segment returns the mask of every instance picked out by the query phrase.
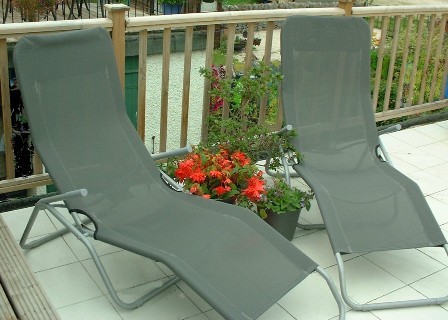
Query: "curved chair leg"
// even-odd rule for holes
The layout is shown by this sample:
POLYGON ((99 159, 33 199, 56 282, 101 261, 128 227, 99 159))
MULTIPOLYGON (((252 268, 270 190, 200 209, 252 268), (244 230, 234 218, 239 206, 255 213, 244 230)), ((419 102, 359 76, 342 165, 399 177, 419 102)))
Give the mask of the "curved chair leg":
MULTIPOLYGON (((347 305, 353 309, 359 311, 365 311, 385 309, 408 307, 414 307, 432 305, 439 305, 448 302, 448 295, 443 297, 411 300, 397 301, 378 303, 359 304, 355 302, 349 297, 347 292, 345 274, 344 270, 343 261, 340 253, 338 252, 335 254, 338 267, 341 290, 342 297, 347 305)), ((448 256, 448 245, 445 243, 444 248, 448 256)))
POLYGON ((322 267, 318 266, 316 269, 316 273, 317 271, 326 281, 338 305, 339 311, 339 318, 340 320, 344 320, 345 318, 345 311, 346 313, 345 305, 343 300, 339 294, 337 289, 333 281, 322 267))

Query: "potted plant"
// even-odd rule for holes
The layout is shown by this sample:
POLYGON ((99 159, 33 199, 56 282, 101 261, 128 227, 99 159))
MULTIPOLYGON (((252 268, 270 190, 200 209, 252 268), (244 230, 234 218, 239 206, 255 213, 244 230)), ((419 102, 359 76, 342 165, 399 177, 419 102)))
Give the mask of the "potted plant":
POLYGON ((201 146, 196 146, 191 153, 181 160, 172 160, 167 164, 166 171, 176 181, 182 185, 184 190, 192 194, 200 196, 204 198, 219 200, 248 208, 261 201, 261 196, 266 192, 264 188, 265 182, 263 178, 262 173, 246 154, 240 151, 230 152, 222 146, 214 152, 201 146))
POLYGON ((159 0, 159 4, 160 3, 162 7, 162 11, 164 15, 179 14, 182 12, 182 8, 184 3, 184 0, 159 0))
POLYGON ((295 132, 289 132, 284 135, 271 134, 277 121, 278 105, 278 86, 282 77, 276 67, 268 66, 260 62, 243 74, 237 74, 229 79, 226 75, 228 71, 223 67, 212 66, 212 70, 201 69, 201 74, 211 82, 210 97, 210 112, 208 122, 208 135, 203 144, 210 148, 217 145, 222 145, 231 152, 239 150, 247 154, 254 162, 265 159, 269 156, 274 159, 271 170, 281 166, 278 160, 281 155, 279 151, 280 144, 286 150, 294 149, 289 142, 295 132), (267 110, 264 122, 259 122, 260 102, 263 97, 267 97, 267 110), (229 113, 225 118, 223 115, 223 107, 225 102, 229 105, 229 113))
POLYGON ((235 52, 239 52, 243 50, 246 46, 247 42, 247 40, 238 36, 236 36, 234 42, 234 50, 235 52))
MULTIPOLYGON (((255 46, 259 46, 261 43, 261 38, 257 36, 254 36, 253 41, 253 45, 255 46)), ((247 41, 248 31, 246 30, 244 30, 242 34, 245 39, 246 37, 246 41, 247 41)))
POLYGON ((275 178, 274 177, 272 185, 266 188, 266 192, 263 196, 263 201, 257 203, 258 210, 257 211, 260 217, 269 224, 287 239, 292 241, 300 213, 303 208, 309 210, 311 206, 311 201, 314 197, 313 191, 304 191, 294 187, 290 187, 283 179, 275 178))

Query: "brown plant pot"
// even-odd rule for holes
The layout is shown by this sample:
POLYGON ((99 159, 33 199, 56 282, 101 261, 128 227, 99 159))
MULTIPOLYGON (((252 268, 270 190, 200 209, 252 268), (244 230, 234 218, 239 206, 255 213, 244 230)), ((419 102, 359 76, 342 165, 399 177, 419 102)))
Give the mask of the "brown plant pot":
POLYGON ((266 208, 267 218, 263 220, 267 223, 288 240, 290 241, 293 239, 300 213, 300 210, 284 213, 278 214, 266 208))

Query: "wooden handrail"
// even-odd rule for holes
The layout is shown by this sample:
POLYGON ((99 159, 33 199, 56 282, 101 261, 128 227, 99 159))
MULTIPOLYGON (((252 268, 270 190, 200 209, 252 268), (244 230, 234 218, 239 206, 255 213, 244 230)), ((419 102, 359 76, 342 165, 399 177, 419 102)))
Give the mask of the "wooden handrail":
MULTIPOLYGON (((208 68, 212 66, 216 25, 228 25, 228 31, 226 67, 231 70, 233 62, 233 43, 235 35, 239 33, 241 24, 247 28, 249 40, 254 37, 260 23, 266 24, 264 31, 267 35, 263 60, 268 65, 271 61, 272 37, 275 24, 284 20, 291 15, 325 15, 338 16, 349 15, 365 17, 370 23, 370 29, 381 33, 378 55, 378 62, 372 71, 376 76, 373 92, 373 107, 376 111, 376 119, 380 121, 443 108, 448 106, 448 99, 444 99, 442 90, 446 85, 448 73, 448 53, 443 51, 446 45, 444 24, 447 23, 448 5, 398 6, 370 7, 354 7, 352 0, 340 0, 340 8, 319 8, 235 11, 159 16, 127 17, 123 12, 127 9, 121 5, 110 5, 108 18, 2 24, 0 28, 0 56, 1 64, 0 77, 5 140, 7 171, 7 180, 0 181, 0 193, 36 187, 52 182, 47 174, 39 174, 25 178, 14 178, 14 161, 11 140, 12 129, 10 121, 9 100, 9 83, 7 53, 7 43, 28 34, 37 34, 102 27, 112 32, 112 36, 121 78, 124 84, 124 49, 125 33, 134 32, 139 33, 138 116, 137 124, 139 135, 145 140, 145 119, 147 99, 147 82, 151 81, 150 90, 154 90, 153 81, 161 81, 161 100, 155 103, 162 110, 158 135, 160 151, 170 148, 167 143, 167 135, 172 124, 168 121, 168 112, 175 108, 181 114, 179 140, 179 147, 189 143, 189 114, 192 108, 189 100, 193 91, 190 85, 192 72, 196 72, 191 63, 194 29, 200 25, 206 28, 206 38, 203 67, 208 68), (177 33, 183 33, 185 50, 183 69, 178 74, 183 78, 182 97, 178 105, 174 106, 170 104, 170 79, 171 39, 177 33), (147 78, 146 71, 147 47, 152 44, 148 41, 148 35, 157 30, 163 31, 162 40, 164 46, 162 75, 158 75, 156 80, 147 78), (425 74, 420 78, 419 64, 426 70, 430 67, 438 69, 438 73, 425 74), (402 62, 399 68, 399 76, 393 75, 395 61, 400 58, 402 62), (410 35, 413 28, 417 38, 414 45, 410 46, 410 35), (386 71, 385 53, 389 55, 387 78, 381 78, 386 71), (403 53, 397 51, 400 40, 406 44, 403 53), (395 85, 396 96, 392 99, 392 85, 395 85), (380 103, 385 107, 381 110, 376 109, 380 103), (438 60, 434 60, 434 56, 445 56, 438 60), (404 40, 399 38, 402 34, 406 34, 404 40), (425 57, 424 62, 418 62, 421 57, 425 57), (382 29, 376 29, 379 21, 382 29), (385 93, 380 97, 380 91, 384 89, 385 93)), ((205 78, 203 82, 202 99, 200 122, 202 139, 206 138, 210 96, 209 92, 210 82, 205 78)), ((248 46, 244 65, 248 68, 252 55, 252 47, 248 46)), ((264 119, 267 101, 261 101, 260 122, 264 119)), ((277 120, 277 125, 282 123, 281 107, 277 120)), ((227 116, 228 104, 223 107, 223 116, 227 116)), ((148 91, 151 98, 155 91, 148 91)))

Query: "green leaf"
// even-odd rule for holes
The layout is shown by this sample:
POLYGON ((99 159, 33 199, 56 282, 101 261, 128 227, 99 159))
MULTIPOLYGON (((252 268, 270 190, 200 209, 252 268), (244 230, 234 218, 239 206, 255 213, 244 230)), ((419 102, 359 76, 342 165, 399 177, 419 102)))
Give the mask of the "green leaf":
POLYGON ((265 209, 260 209, 259 211, 259 215, 263 220, 267 218, 268 217, 267 213, 265 209))

